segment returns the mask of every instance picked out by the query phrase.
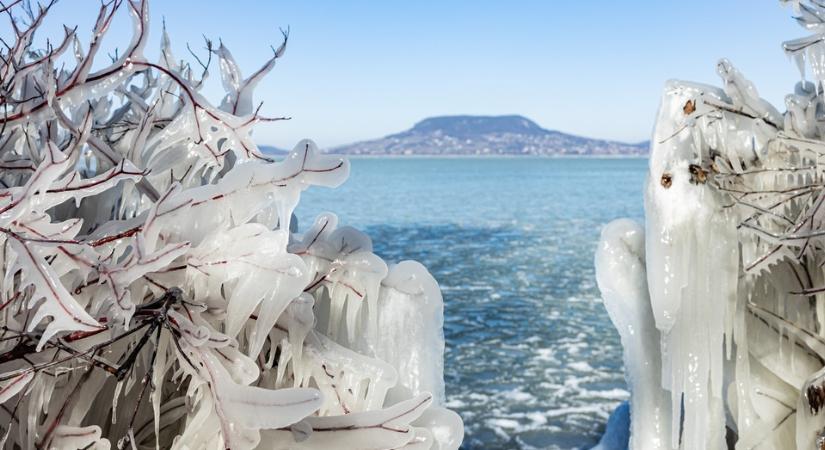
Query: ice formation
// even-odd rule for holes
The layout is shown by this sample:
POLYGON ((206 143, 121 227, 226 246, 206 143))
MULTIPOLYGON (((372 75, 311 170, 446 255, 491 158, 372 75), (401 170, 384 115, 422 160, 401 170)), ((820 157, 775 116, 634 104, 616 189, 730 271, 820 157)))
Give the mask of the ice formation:
POLYGON ((812 35, 783 43, 785 52, 798 63, 802 80, 787 98, 785 114, 760 98, 756 89, 728 60, 721 60, 716 69, 722 80, 722 88, 672 80, 665 88, 654 133, 645 198, 646 227, 622 220, 605 227, 596 260, 599 284, 610 316, 621 335, 629 384, 632 391, 632 449, 776 448, 825 449, 825 241, 825 166, 821 163, 825 150, 825 4, 813 0, 791 2, 798 22, 812 35), (806 81, 806 66, 813 80, 806 81))
POLYGON ((104 1, 85 49, 73 28, 41 51, 32 47, 33 36, 54 2, 31 8, 26 1, 0 4, 0 13, 9 18, 15 41, 0 50, 0 252, 3 274, 0 294, 0 448, 106 449, 110 448, 239 449, 458 449, 464 429, 459 416, 444 408, 442 300, 437 283, 421 264, 407 261, 390 267, 373 253, 370 238, 354 229, 338 225, 335 215, 323 214, 305 233, 299 233, 291 217, 302 191, 312 186, 338 187, 349 175, 348 161, 322 154, 311 141, 302 141, 280 162, 260 152, 250 136, 257 122, 280 120, 261 116, 252 96, 254 88, 284 53, 286 40, 260 69, 244 78, 228 49, 206 42, 207 53, 193 65, 175 58, 164 29, 160 62, 150 62, 143 55, 149 33, 147 1, 104 1), (95 62, 102 40, 117 10, 128 9, 134 25, 133 41, 106 66, 95 62), (226 95, 216 108, 200 94, 213 56, 217 58, 226 95))

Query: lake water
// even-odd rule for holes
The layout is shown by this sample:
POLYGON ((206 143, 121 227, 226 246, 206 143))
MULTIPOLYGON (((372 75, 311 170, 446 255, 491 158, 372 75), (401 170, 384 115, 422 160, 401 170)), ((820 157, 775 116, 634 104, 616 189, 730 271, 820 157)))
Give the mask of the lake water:
POLYGON ((341 222, 366 231, 373 239, 377 254, 389 261, 415 259, 427 266, 441 285, 445 303, 445 333, 447 344, 445 367, 448 405, 462 416, 467 430, 463 449, 584 449, 598 442, 609 414, 618 403, 628 397, 623 377, 619 339, 600 301, 594 277, 593 258, 601 226, 618 217, 643 218, 642 190, 647 164, 646 159, 542 159, 418 158, 414 159, 353 159, 350 180, 336 190, 318 188, 305 192, 296 213, 302 230, 321 211, 335 211, 341 222))

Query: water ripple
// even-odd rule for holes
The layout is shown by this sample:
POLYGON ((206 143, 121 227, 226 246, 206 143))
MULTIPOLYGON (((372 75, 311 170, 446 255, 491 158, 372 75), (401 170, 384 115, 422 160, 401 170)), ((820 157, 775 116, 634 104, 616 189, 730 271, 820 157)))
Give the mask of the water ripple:
POLYGON ((446 377, 448 406, 462 415, 467 429, 463 449, 577 449, 592 446, 600 436, 610 411, 627 396, 622 373, 620 343, 601 303, 594 280, 593 254, 601 225, 617 217, 641 218, 641 190, 646 164, 644 160, 453 160, 449 159, 393 160, 354 160, 351 180, 339 190, 311 191, 303 197, 298 220, 307 224, 319 211, 334 210, 343 222, 363 229, 372 237, 377 253, 388 261, 415 259, 426 265, 441 285, 445 301, 446 377))

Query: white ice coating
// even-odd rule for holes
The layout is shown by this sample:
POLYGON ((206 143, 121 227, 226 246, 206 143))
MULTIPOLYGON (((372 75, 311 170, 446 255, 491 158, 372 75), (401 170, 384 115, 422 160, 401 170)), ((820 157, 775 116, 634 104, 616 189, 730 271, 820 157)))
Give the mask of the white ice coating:
MULTIPOLYGON (((690 133, 678 133, 685 120, 670 120, 685 117, 683 109, 686 102, 711 89, 672 83, 666 87, 666 98, 661 105, 649 164, 650 168, 645 199, 646 220, 646 268, 650 299, 656 327, 661 333, 662 385, 671 395, 671 430, 678 430, 682 420, 685 428, 695 432, 682 435, 683 448, 719 448, 724 445, 725 430, 711 424, 725 417, 722 407, 724 334, 728 330, 727 313, 735 303, 738 274, 738 244, 734 219, 731 213, 723 208, 721 197, 706 183, 698 182, 691 173, 690 165, 703 160, 701 154, 695 150, 695 142, 690 133)), ((672 433, 671 446, 679 446, 678 434, 672 433)), ((715 92, 707 95, 715 98, 724 94, 715 92)))
POLYGON ((646 228, 620 220, 605 228, 596 258, 597 277, 608 311, 621 336, 625 351, 625 364, 631 390, 632 448, 726 449, 734 441, 736 449, 767 448, 821 448, 825 440, 825 326, 825 256, 822 244, 825 226, 822 155, 825 151, 823 109, 825 6, 818 2, 796 1, 797 20, 815 35, 784 44, 790 56, 810 63, 815 83, 801 81, 786 99, 787 112, 781 113, 759 96, 756 88, 727 59, 717 65, 723 88, 677 81, 667 82, 654 131, 645 198, 646 228))
POLYGON ((670 412, 670 396, 662 389, 653 389, 660 385, 661 365, 658 342, 658 332, 655 327, 652 314, 645 271, 644 230, 641 225, 627 219, 619 219, 604 227, 595 262, 598 286, 602 293, 610 317, 621 336, 627 373, 627 380, 633 395, 631 403, 631 448, 657 450, 668 448, 671 434, 670 412))
POLYGON ((390 268, 388 276, 383 280, 377 307, 379 307, 377 332, 369 336, 369 346, 377 357, 391 364, 398 372, 400 376, 399 383, 414 393, 431 392, 437 405, 443 405, 445 401, 442 358, 438 356, 444 353, 443 320, 443 301, 437 282, 421 264, 413 261, 404 261, 390 268))
MULTIPOLYGON (((149 31, 147 1, 101 3, 90 46, 84 49, 70 28, 59 45, 43 51, 30 48, 30 38, 48 11, 44 6, 21 30, 20 45, 0 48, 0 186, 0 266, 3 270, 0 303, 0 448, 99 449, 358 449, 457 450, 463 438, 462 418, 445 408, 443 302, 437 283, 422 265, 409 261, 390 266, 373 252, 371 239, 361 232, 339 224, 333 213, 322 214, 309 229, 299 233, 291 217, 303 191, 313 186, 336 188, 349 177, 349 161, 322 153, 310 139, 301 141, 279 162, 262 154, 252 139, 253 126, 264 120, 253 97, 254 88, 284 54, 286 39, 262 67, 245 78, 226 46, 213 47, 226 94, 217 108, 199 93, 208 71, 174 58, 165 29, 161 42, 161 62, 151 63, 142 56, 149 31), (99 45, 119 8, 129 10, 134 26, 133 40, 111 65, 91 73, 99 45), (53 59, 70 50, 77 67, 54 70, 53 59)), ((8 7, 11 15, 26 14, 16 2, 8 7)))

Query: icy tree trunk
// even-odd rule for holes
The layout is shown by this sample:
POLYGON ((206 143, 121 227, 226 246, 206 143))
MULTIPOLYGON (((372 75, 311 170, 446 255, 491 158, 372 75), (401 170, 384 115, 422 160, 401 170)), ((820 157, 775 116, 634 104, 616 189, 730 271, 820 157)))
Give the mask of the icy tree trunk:
MULTIPOLYGON (((658 117, 650 159, 650 170, 645 198, 647 274, 651 307, 660 339, 662 362, 661 384, 671 395, 671 430, 692 430, 680 436, 685 449, 724 448, 723 374, 725 333, 730 330, 731 311, 736 305, 738 276, 738 244, 735 220, 732 213, 724 209, 722 196, 700 179, 703 168, 696 169, 695 143, 690 133, 678 133, 684 122, 684 105, 701 94, 715 97, 725 95, 713 88, 672 83, 667 86, 658 117)), ((679 434, 672 433, 670 445, 674 448, 679 446, 679 434)))
POLYGON ((825 363, 825 194, 825 128, 823 92, 825 43, 825 7, 817 2, 793 2, 800 23, 814 35, 784 43, 785 51, 801 64, 809 61, 815 82, 801 81, 786 99, 787 112, 781 113, 759 96, 754 86, 725 59, 717 65, 723 88, 673 81, 665 87, 654 133, 645 198, 645 274, 648 290, 640 295, 636 260, 615 251, 623 245, 634 255, 626 235, 642 232, 621 221, 606 227, 597 261, 597 274, 607 309, 621 334, 634 407, 632 448, 646 448, 650 441, 638 422, 659 418, 637 410, 665 389, 670 397, 668 449, 724 449, 733 441, 736 449, 767 448, 820 448, 825 442, 825 378, 822 374, 825 363), (654 382, 640 383, 635 379, 650 368, 643 356, 652 349, 661 357, 661 368, 654 382), (643 299, 649 298, 650 315, 627 299, 643 299), (650 332, 636 334, 628 332, 627 323, 650 332))

